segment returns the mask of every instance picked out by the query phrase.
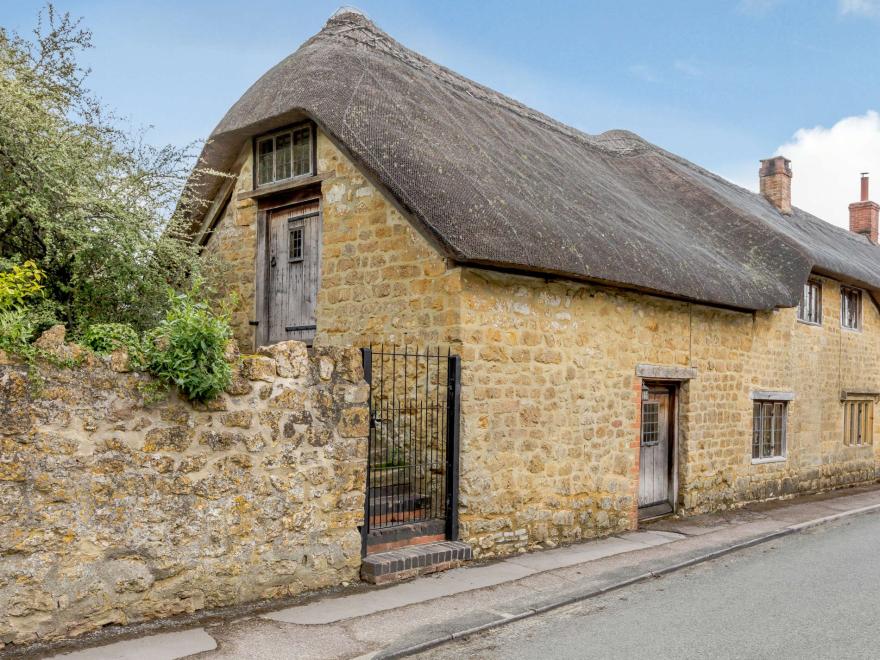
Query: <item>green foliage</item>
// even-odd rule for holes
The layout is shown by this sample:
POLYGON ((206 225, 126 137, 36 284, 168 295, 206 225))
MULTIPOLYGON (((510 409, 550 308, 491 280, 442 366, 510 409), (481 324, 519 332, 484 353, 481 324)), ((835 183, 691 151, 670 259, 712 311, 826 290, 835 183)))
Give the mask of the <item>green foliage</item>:
POLYGON ((5 260, 25 264, 0 286, 0 300, 27 293, 18 280, 29 281, 37 268, 46 275, 37 281, 73 333, 95 323, 123 322, 141 331, 153 326, 165 314, 167 287, 183 288, 200 267, 196 246, 185 238, 185 212, 195 200, 178 200, 195 158, 195 146, 155 148, 145 143, 143 131, 126 130, 121 120, 105 110, 84 84, 87 72, 76 61, 82 50, 91 48, 91 34, 67 14, 59 15, 48 5, 30 39, 0 28, 0 265, 5 260))
POLYGON ((19 265, 12 262, 8 268, 0 273, 0 349, 23 358, 30 363, 36 358, 37 352, 32 342, 38 334, 57 322, 53 302, 44 298, 42 282, 46 276, 31 260, 19 265))
POLYGON ((36 334, 36 326, 25 308, 0 310, 0 349, 10 354, 19 356, 31 364, 36 357, 36 349, 32 342, 36 334))
POLYGON ((123 323, 103 323, 89 326, 82 335, 80 343, 100 355, 107 355, 120 348, 125 349, 131 359, 139 363, 138 358, 142 358, 143 350, 140 334, 130 325, 123 323))
POLYGON ((154 329, 147 333, 145 341, 145 357, 149 371, 163 383, 176 385, 183 394, 191 400, 202 401, 214 398, 231 383, 232 370, 225 358, 226 349, 232 335, 227 312, 222 308, 219 314, 213 312, 210 304, 201 298, 198 282, 191 292, 172 295, 165 317, 154 329))
POLYGON ((46 276, 33 261, 26 261, 22 265, 12 264, 10 269, 0 273, 0 311, 23 308, 28 300, 41 294, 43 289, 41 282, 46 276))

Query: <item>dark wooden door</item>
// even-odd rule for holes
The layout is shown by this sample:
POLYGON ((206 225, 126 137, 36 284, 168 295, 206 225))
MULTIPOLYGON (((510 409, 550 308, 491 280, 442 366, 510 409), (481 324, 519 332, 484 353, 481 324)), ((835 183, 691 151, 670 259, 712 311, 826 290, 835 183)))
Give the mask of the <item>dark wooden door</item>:
POLYGON ((313 341, 316 329, 316 305, 320 276, 321 221, 318 202, 311 202, 271 212, 268 217, 268 266, 267 309, 268 343, 288 340, 313 341))
POLYGON ((672 416, 673 404, 672 389, 664 386, 648 386, 643 390, 640 440, 639 487, 638 504, 640 508, 667 505, 671 508, 672 462, 674 439, 674 425, 672 416))

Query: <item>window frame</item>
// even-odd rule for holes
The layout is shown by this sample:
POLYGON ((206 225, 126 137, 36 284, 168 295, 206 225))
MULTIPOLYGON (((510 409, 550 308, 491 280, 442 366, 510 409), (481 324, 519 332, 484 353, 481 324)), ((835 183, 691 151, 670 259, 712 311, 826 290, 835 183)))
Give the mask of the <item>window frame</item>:
POLYGON ((757 398, 752 400, 753 406, 752 425, 751 460, 753 464, 787 461, 787 442, 788 400, 757 398), (763 447, 767 441, 763 437, 766 431, 764 411, 767 406, 771 410, 770 422, 770 431, 771 437, 770 446, 774 447, 776 443, 775 435, 778 430, 781 436, 779 440, 779 453, 764 455, 763 447), (781 428, 777 429, 777 425, 775 422, 777 411, 781 411, 781 428))
POLYGON ((307 216, 293 218, 288 221, 288 263, 299 263, 304 261, 305 255, 305 219, 307 216), (294 234, 299 234, 299 255, 297 256, 293 253, 293 248, 295 244, 294 240, 294 234))
POLYGON ((840 318, 841 328, 853 331, 861 331, 863 316, 862 311, 863 303, 863 294, 861 289, 841 285, 840 290, 840 318), (847 312, 849 308, 848 296, 856 296, 857 302, 855 325, 847 325, 846 321, 849 316, 847 312))
POLYGON ((804 283, 802 296, 797 308, 797 320, 802 323, 809 325, 822 326, 822 282, 814 278, 810 278, 804 283), (809 310, 804 304, 813 289, 815 292, 811 299, 813 303, 813 315, 808 314, 809 310))
POLYGON ((845 398, 842 402, 844 407, 843 424, 843 445, 849 447, 873 447, 874 401, 874 397, 853 396, 845 398), (856 427, 853 423, 853 412, 856 416, 857 432, 856 436, 859 441, 853 441, 853 437, 856 427))
POLYGON ((317 156, 316 152, 317 134, 316 126, 312 120, 289 125, 253 137, 253 189, 255 190, 298 180, 316 175, 317 156), (294 174, 295 159, 294 154, 294 135, 301 130, 308 130, 308 166, 305 172, 298 174, 294 174), (289 164, 291 175, 283 178, 276 178, 278 161, 276 143, 278 136, 290 135, 290 155, 289 164), (260 144, 272 140, 272 176, 270 180, 261 182, 260 144))

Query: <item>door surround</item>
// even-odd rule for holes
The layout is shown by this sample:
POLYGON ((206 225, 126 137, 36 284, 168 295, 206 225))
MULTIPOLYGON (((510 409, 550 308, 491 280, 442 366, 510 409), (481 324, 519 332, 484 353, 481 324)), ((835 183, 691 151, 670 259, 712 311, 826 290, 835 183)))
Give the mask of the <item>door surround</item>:
POLYGON ((668 388, 671 393, 669 417, 669 493, 667 502, 651 506, 639 507, 638 502, 641 485, 639 480, 635 486, 635 506, 637 513, 637 519, 641 521, 665 515, 673 514, 677 511, 679 502, 679 471, 681 448, 680 444, 681 428, 680 420, 683 385, 698 377, 698 370, 692 367, 645 364, 638 364, 635 370, 638 381, 638 393, 637 412, 639 421, 636 459, 640 459, 641 449, 642 421, 642 400, 645 387, 655 387, 668 388))

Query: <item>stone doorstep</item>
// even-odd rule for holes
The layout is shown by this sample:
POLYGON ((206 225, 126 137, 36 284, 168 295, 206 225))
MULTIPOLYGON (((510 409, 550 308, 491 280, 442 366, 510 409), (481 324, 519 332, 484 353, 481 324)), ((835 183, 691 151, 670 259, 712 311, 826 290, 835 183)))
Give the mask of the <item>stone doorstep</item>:
POLYGON ((364 581, 374 584, 383 584, 458 567, 473 558, 471 546, 461 541, 446 541, 402 548, 369 555, 363 561, 361 568, 361 576, 364 581))

